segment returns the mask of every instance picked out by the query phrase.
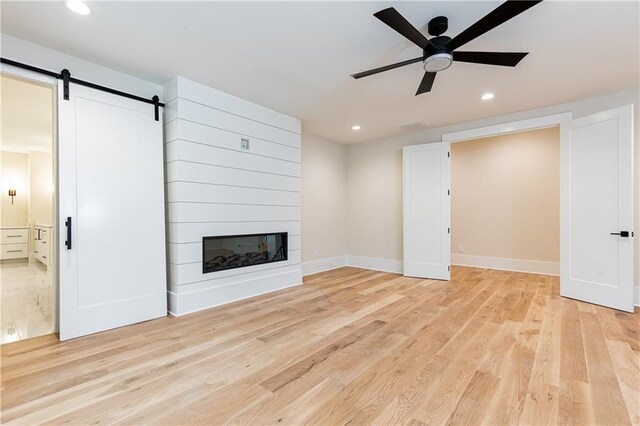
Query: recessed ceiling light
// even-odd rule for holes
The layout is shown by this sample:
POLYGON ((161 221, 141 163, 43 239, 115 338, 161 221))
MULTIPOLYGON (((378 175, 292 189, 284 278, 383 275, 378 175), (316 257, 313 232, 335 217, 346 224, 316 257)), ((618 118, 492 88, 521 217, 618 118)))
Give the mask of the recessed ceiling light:
POLYGON ((79 0, 70 0, 66 2, 66 6, 71 10, 76 13, 82 15, 87 15, 91 14, 91 11, 88 5, 83 2, 79 0))
POLYGON ((486 93, 481 96, 481 98, 482 100, 487 101, 492 99, 496 96, 492 93, 486 93))
POLYGON ((356 131, 361 129, 361 126, 359 125, 354 125, 350 128, 352 128, 352 130, 356 131))

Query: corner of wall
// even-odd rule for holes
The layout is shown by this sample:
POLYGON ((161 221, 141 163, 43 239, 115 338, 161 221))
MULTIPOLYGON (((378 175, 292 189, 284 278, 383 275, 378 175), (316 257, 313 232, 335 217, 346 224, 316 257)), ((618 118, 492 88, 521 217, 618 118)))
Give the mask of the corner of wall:
POLYGON ((346 265, 347 242, 346 229, 347 219, 346 166, 346 149, 344 145, 307 132, 302 132, 302 223, 303 235, 302 244, 303 274, 307 275, 340 267, 346 265))

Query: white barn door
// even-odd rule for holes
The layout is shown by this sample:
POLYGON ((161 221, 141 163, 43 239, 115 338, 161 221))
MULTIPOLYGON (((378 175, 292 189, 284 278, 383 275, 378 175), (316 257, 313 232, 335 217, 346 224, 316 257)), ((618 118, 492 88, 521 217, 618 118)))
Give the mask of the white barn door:
POLYGON ((450 163, 450 144, 445 142, 403 147, 403 222, 404 276, 449 280, 450 276, 450 163))
POLYGON ((59 185, 60 339, 64 340, 166 315, 166 274, 162 121, 154 121, 154 106, 74 84, 70 88, 70 99, 64 101, 61 81, 58 102, 59 124, 59 185))
POLYGON ((561 190, 560 200, 561 216, 561 267, 560 294, 564 296, 626 311, 633 312, 634 225, 633 220, 633 105, 628 105, 561 124, 560 136, 561 190))

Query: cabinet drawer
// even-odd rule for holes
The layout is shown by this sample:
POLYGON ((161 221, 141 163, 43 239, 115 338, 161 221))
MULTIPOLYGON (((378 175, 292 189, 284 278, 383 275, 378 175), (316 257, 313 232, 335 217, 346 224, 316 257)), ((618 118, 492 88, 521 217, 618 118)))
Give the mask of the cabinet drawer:
POLYGON ((25 244, 4 244, 0 246, 0 259, 7 259, 28 258, 28 244, 24 243, 25 244))
POLYGON ((11 244, 28 243, 28 228, 20 228, 18 229, 4 229, 0 230, 0 244, 11 244))
POLYGON ((35 227, 34 239, 38 239, 48 241, 50 236, 50 232, 48 228, 43 228, 35 227))
POLYGON ((39 261, 48 266, 49 266, 51 262, 50 263, 49 254, 47 253, 35 253, 34 255, 35 259, 39 261))
POLYGON ((41 240, 37 240, 35 243, 34 252, 35 250, 36 254, 40 254, 47 255, 50 249, 49 248, 49 244, 47 241, 41 240))

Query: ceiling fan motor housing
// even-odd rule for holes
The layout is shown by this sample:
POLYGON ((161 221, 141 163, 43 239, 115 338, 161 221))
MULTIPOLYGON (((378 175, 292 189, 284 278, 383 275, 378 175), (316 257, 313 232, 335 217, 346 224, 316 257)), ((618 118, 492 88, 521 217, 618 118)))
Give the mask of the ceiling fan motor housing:
POLYGON ((430 20, 428 24, 428 33, 433 36, 439 36, 445 33, 448 29, 448 18, 444 16, 439 16, 430 20))
POLYGON ((453 61, 452 50, 446 47, 446 44, 452 39, 447 36, 437 36, 430 39, 430 42, 423 51, 423 67, 426 72, 437 72, 442 71, 450 67, 453 61))

